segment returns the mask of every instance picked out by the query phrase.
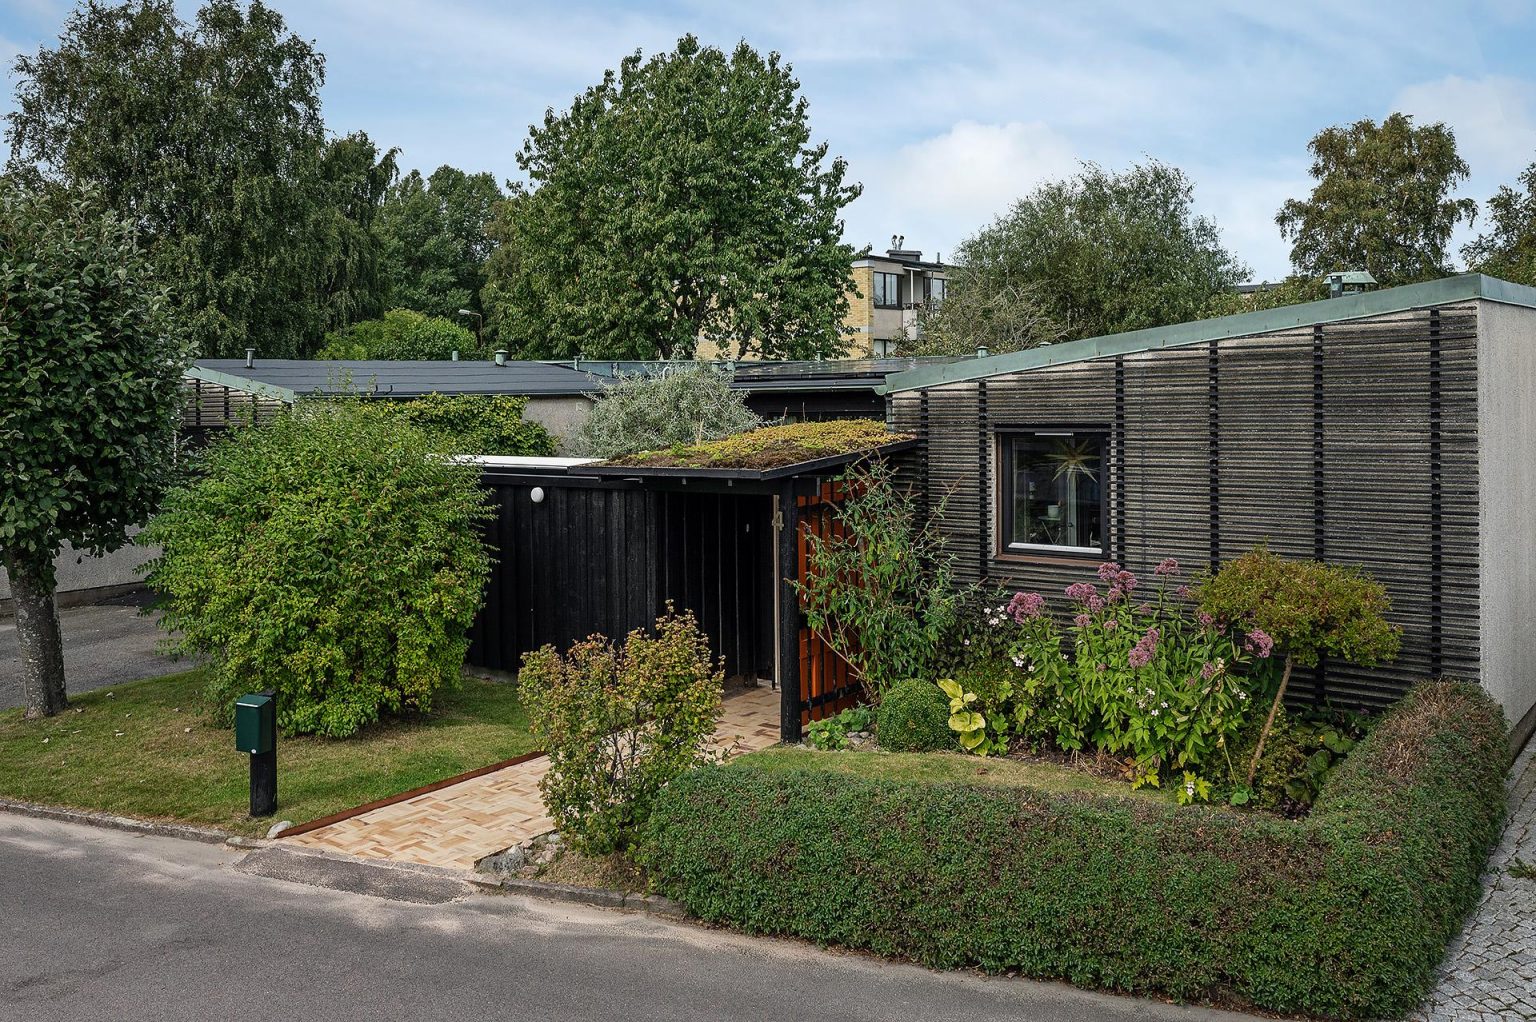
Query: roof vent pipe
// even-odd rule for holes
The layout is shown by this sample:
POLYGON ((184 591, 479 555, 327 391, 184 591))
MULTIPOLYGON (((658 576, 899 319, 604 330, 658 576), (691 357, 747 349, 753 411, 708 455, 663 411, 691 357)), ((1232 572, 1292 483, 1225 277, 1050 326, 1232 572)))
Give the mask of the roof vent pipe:
POLYGON ((980 344, 976 349, 976 358, 985 358, 989 356, 989 348, 984 344, 980 344))
POLYGON ((450 360, 454 362, 459 361, 460 354, 458 350, 452 350, 450 354, 450 360))
POLYGON ((255 349, 249 347, 246 349, 245 368, 250 369, 254 368, 254 361, 255 349))
POLYGON ((494 361, 497 366, 505 366, 507 361, 507 356, 508 352, 504 349, 497 349, 494 354, 494 361))

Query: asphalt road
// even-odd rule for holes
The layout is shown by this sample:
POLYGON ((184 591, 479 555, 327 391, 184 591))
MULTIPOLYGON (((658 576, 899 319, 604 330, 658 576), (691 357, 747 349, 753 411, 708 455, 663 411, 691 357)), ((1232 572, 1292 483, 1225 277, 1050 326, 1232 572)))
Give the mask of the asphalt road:
POLYGON ((1087 993, 1056 985, 927 970, 820 951, 792 942, 761 940, 635 915, 478 894, 443 904, 414 904, 320 888, 234 871, 241 854, 227 848, 0 814, 0 1019, 43 1020, 365 1019, 550 1020, 601 1022, 839 1019, 1052 1022, 1253 1021, 1245 1016, 1087 993))
MULTIPOLYGON (((60 611, 67 693, 72 694, 190 669, 191 663, 177 663, 157 652, 157 645, 165 636, 152 616, 142 616, 139 609, 148 597, 138 595, 99 605, 67 608, 60 611)), ((21 670, 14 617, 0 617, 0 711, 23 705, 21 670)))

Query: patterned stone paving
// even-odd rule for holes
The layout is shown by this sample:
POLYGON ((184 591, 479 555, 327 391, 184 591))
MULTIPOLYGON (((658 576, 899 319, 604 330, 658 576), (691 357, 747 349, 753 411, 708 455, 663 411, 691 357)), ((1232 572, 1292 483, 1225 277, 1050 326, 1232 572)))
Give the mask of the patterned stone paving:
MULTIPOLYGON (((537 787, 548 767, 548 759, 542 756, 348 819, 290 839, 292 843, 365 857, 468 869, 480 858, 554 829, 537 787)), ((779 692, 763 686, 726 697, 712 747, 732 756, 779 743, 779 692)))
POLYGON ((1536 740, 1531 740, 1511 771, 1510 819, 1486 873, 1483 901, 1450 947, 1436 988, 1422 1007, 1408 1017, 1413 1022, 1511 1022, 1515 1020, 1536 1020, 1536 879, 1511 876, 1508 869, 1518 860, 1536 868, 1536 740))

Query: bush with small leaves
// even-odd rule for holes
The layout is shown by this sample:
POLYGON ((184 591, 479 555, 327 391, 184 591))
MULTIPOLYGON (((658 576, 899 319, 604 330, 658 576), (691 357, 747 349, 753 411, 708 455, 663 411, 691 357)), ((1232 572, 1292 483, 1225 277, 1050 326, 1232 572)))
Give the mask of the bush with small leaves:
POLYGON ((886 693, 877 709, 876 722, 876 735, 881 747, 894 752, 925 752, 953 748, 956 744, 956 736, 949 726, 949 699, 934 683, 921 679, 907 679, 891 687, 886 693))

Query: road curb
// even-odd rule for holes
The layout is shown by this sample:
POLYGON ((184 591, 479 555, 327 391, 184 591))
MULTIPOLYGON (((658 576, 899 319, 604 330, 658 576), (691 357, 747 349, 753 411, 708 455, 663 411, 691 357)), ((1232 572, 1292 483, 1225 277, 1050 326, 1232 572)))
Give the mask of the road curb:
POLYGON ((210 844, 227 843, 238 837, 225 831, 180 824, 143 820, 100 812, 0 798, 0 812, 32 818, 65 822, 156 836, 176 838, 210 844))
POLYGON ((682 904, 662 896, 606 889, 589 888, 514 877, 477 874, 470 882, 485 893, 527 896, 543 900, 586 905, 596 907, 639 912, 671 918, 684 919, 689 918, 689 914, 682 904))

